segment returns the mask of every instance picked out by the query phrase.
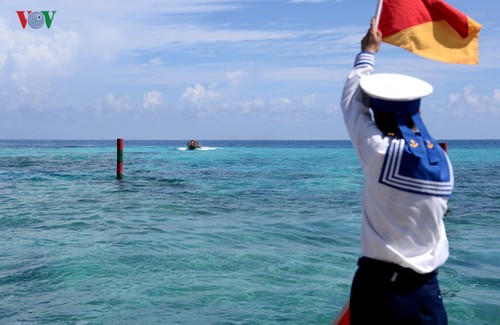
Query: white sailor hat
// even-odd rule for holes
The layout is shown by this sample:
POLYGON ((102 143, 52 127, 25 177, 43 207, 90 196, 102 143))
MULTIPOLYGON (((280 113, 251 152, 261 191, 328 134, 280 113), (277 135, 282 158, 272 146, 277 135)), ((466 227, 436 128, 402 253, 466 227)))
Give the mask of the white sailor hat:
POLYGON ((438 162, 439 158, 436 152, 439 146, 435 140, 429 134, 419 114, 420 104, 421 98, 430 95, 433 91, 433 87, 427 82, 417 78, 401 74, 385 73, 380 73, 360 78, 360 86, 363 91, 369 98, 369 105, 374 111, 391 112, 395 113, 399 128, 400 129, 410 151, 417 156, 422 157, 428 157, 430 163, 438 162), (409 115, 412 118, 420 134, 416 134, 407 125, 409 115))
POLYGON ((401 74, 387 73, 379 73, 361 78, 360 85, 365 94, 370 97, 370 106, 373 110, 398 113, 407 112, 413 115, 418 111, 421 98, 430 95, 433 91, 433 87, 427 82, 417 78, 401 74))

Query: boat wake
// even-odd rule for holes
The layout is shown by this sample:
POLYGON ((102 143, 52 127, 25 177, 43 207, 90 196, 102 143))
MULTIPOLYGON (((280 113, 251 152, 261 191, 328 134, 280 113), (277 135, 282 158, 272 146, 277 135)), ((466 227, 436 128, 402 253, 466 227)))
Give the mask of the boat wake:
POLYGON ((198 148, 194 150, 189 150, 188 148, 184 147, 179 147, 178 150, 183 151, 209 151, 219 149, 216 147, 206 147, 198 148))

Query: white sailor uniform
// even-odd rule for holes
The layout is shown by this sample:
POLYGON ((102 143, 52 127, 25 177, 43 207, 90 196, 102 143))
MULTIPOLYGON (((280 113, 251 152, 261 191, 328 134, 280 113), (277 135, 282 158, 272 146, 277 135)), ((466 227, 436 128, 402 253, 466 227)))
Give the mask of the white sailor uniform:
POLYGON ((420 131, 426 131, 421 135, 415 134, 410 130, 401 130, 405 137, 401 139, 386 136, 378 129, 369 112, 370 100, 360 87, 360 79, 373 74, 375 59, 374 53, 362 52, 356 58, 354 68, 348 76, 343 92, 341 104, 345 123, 365 175, 362 210, 361 244, 363 256, 374 259, 394 263, 422 274, 432 272, 445 262, 448 257, 448 242, 443 221, 443 217, 447 209, 447 201, 453 187, 453 175, 451 165, 447 156, 437 143, 428 135, 418 113, 412 116, 420 131))

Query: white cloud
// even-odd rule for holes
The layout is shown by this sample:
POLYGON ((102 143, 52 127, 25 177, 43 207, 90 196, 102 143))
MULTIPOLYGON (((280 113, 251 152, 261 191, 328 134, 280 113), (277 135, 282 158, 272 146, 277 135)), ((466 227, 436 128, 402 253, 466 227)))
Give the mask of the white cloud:
POLYGON ((282 97, 283 98, 274 98, 270 100, 270 102, 269 109, 273 111, 282 112, 291 109, 292 105, 292 101, 291 99, 282 97))
POLYGON ((316 104, 317 95, 315 93, 306 97, 302 102, 302 107, 306 110, 310 110, 314 108, 316 104))
POLYGON ((162 93, 155 90, 149 92, 144 95, 143 106, 146 109, 153 109, 158 106, 159 106, 163 103, 162 94, 162 93))
POLYGON ((186 112, 193 114, 198 117, 214 116, 221 112, 225 113, 220 116, 251 116, 268 119, 279 120, 292 120, 296 121, 301 120, 308 116, 314 116, 318 114, 322 116, 334 113, 334 109, 320 109, 319 107, 316 93, 311 94, 294 98, 288 97, 257 96, 249 99, 242 97, 228 95, 230 88, 218 88, 216 84, 206 87, 198 83, 192 87, 188 87, 183 91, 182 99, 186 105, 186 112))
POLYGON ((217 91, 208 89, 201 84, 197 84, 192 87, 187 87, 184 91, 182 97, 183 100, 188 103, 195 107, 199 108, 203 108, 206 104, 220 97, 219 93, 217 91))
POLYGON ((165 64, 161 58, 156 57, 151 59, 150 58, 148 65, 146 66, 156 68, 164 65, 165 64))
POLYGON ((0 19, 0 88, 12 96, 21 96, 25 99, 21 101, 17 98, 6 98, 11 105, 18 106, 24 101, 33 103, 41 101, 40 97, 47 97, 54 81, 61 77, 70 76, 75 67, 78 60, 81 41, 77 33, 72 31, 52 30, 46 33, 11 29, 0 19), (33 96, 37 93, 43 93, 47 96, 37 96, 36 102, 33 96), (19 93, 18 89, 25 89, 19 93))
POLYGON ((252 100, 246 101, 242 101, 235 103, 231 105, 234 109, 235 110, 241 114, 246 115, 252 114, 254 112, 262 112, 267 104, 263 98, 257 98, 252 100))
POLYGON ((455 113, 460 116, 465 116, 473 114, 492 113, 495 115, 500 114, 500 89, 494 89, 492 95, 486 95, 478 93, 472 85, 468 85, 459 93, 453 93, 448 96, 448 106, 453 108, 455 113))
POLYGON ((240 83, 241 79, 242 78, 247 75, 247 72, 240 70, 236 70, 238 71, 230 71, 226 72, 226 78, 229 84, 236 84, 240 83))
POLYGON ((448 100, 448 106, 452 106, 458 102, 459 102, 462 97, 463 96, 459 93, 452 93, 454 94, 450 94, 448 100))
POLYGON ((39 73, 43 72, 49 75, 65 73, 70 65, 74 63, 77 56, 79 45, 78 35, 74 32, 70 31, 62 31, 49 36, 41 35, 36 35, 32 33, 14 32, 7 29, 5 25, 0 26, 0 39, 3 44, 8 44, 0 49, 1 67, 5 67, 5 62, 10 62, 14 72, 20 71, 26 73, 35 70, 39 73))
POLYGON ((287 39, 296 37, 301 34, 298 32, 270 30, 247 30, 221 29, 206 25, 182 24, 171 24, 160 26, 153 30, 149 29, 148 31, 136 29, 127 32, 133 37, 124 39, 121 44, 125 48, 146 48, 165 47, 171 44, 187 44, 206 43, 229 42, 257 41, 287 39), (144 34, 148 35, 145 38, 144 34))
POLYGON ((135 1, 126 2, 109 0, 105 2, 97 2, 93 3, 93 12, 108 12, 110 8, 120 8, 119 13, 123 16, 128 18, 135 14, 140 17, 145 14, 155 13, 159 14, 170 14, 175 15, 205 13, 214 13, 239 9, 244 6, 247 0, 179 0, 157 1, 145 0, 139 2, 135 1))
POLYGON ((500 89, 495 89, 494 92, 493 99, 495 103, 500 103, 500 89))
POLYGON ((325 107, 324 112, 329 115, 336 115, 339 111, 340 110, 338 106, 334 104, 330 103, 325 107))
POLYGON ((105 112, 124 112, 133 110, 134 106, 131 100, 130 96, 126 95, 122 97, 116 97, 114 94, 110 93, 106 95, 102 99, 98 99, 96 107, 97 114, 100 115, 105 112))

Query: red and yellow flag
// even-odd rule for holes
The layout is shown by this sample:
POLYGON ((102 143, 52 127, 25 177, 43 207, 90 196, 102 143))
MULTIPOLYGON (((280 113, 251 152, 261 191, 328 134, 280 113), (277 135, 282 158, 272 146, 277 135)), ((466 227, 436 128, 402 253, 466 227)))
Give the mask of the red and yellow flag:
POLYGON ((442 0, 379 0, 383 2, 378 26, 383 36, 383 41, 403 48, 418 55, 428 58, 449 63, 468 64, 478 64, 478 43, 479 33, 482 26, 478 23, 442 0))

